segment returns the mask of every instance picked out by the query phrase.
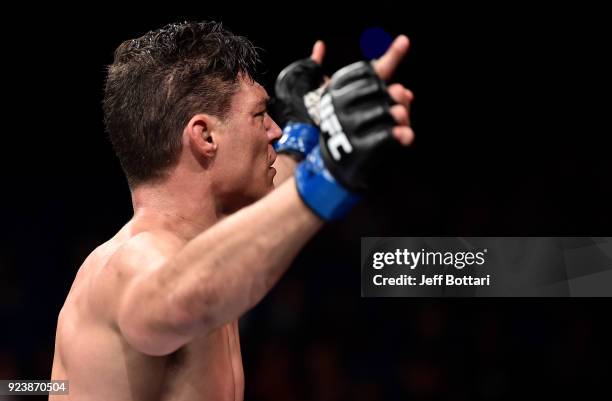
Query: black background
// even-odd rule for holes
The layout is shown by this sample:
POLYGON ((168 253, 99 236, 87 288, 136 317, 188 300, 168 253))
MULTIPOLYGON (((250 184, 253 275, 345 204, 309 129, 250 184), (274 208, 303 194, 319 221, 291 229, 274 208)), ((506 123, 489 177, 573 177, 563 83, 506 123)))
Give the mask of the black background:
POLYGON ((359 287, 359 241, 361 236, 476 235, 610 236, 612 200, 609 115, 609 30, 603 11, 586 5, 501 7, 432 5, 429 9, 378 3, 331 10, 314 4, 193 6, 189 12, 86 6, 39 8, 7 15, 3 34, 4 96, 3 209, 5 221, 0 258, 1 288, 0 378, 48 378, 53 350, 55 320, 80 263, 99 244, 112 236, 132 215, 128 187, 103 129, 101 105, 105 66, 112 62, 113 49, 121 42, 172 21, 216 19, 264 49, 263 58, 270 72, 263 83, 269 85, 281 68, 293 60, 307 56, 316 38, 326 40, 328 51, 324 66, 329 73, 360 58, 359 37, 364 28, 380 26, 393 35, 404 33, 411 37, 411 50, 394 79, 415 91, 412 120, 417 139, 412 147, 390 159, 374 191, 345 222, 330 224, 305 248, 290 271, 268 297, 241 321, 248 400, 296 399, 300 400, 501 399, 593 393, 611 376, 604 356, 610 351, 607 328, 609 302, 602 300, 499 300, 361 299, 359 287))

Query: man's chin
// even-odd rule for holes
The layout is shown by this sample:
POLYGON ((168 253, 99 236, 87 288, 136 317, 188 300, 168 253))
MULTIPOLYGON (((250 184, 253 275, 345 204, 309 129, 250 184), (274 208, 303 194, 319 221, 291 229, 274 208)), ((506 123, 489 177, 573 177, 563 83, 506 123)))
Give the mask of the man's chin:
POLYGON ((275 188, 274 183, 274 178, 277 173, 277 170, 273 167, 269 167, 268 170, 268 179, 269 187, 267 193, 268 193, 275 188))
POLYGON ((276 168, 269 167, 267 171, 267 175, 265 183, 256 191, 253 202, 261 199, 271 192, 275 189, 274 182, 274 178, 277 172, 276 168))

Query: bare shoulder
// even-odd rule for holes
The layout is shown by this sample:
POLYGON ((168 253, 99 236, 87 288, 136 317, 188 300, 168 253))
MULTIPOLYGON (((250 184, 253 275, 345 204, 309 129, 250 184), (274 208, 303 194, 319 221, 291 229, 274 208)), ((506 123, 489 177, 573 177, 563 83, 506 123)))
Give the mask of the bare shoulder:
POLYGON ((147 276, 158 269, 185 245, 185 241, 170 232, 161 231, 148 231, 139 233, 114 246, 109 245, 110 251, 102 249, 96 250, 101 253, 102 257, 97 259, 96 266, 91 266, 91 270, 88 276, 90 282, 88 286, 88 303, 93 313, 110 321, 115 322, 119 302, 126 288, 138 280, 147 276))
POLYGON ((137 274, 157 267, 175 254, 185 245, 186 241, 168 231, 159 230, 142 232, 130 238, 122 244, 109 262, 108 268, 112 270, 120 270, 126 273, 132 273, 137 274))

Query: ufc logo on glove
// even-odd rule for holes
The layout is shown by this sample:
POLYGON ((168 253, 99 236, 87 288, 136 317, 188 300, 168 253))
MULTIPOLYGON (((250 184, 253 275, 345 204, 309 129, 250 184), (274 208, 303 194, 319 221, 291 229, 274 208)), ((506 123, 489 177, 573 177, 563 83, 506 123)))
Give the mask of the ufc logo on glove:
POLYGON ((333 107, 331 95, 328 93, 321 98, 320 108, 321 126, 321 130, 329 134, 329 138, 327 140, 327 147, 334 160, 338 161, 342 158, 338 148, 342 148, 345 154, 351 153, 353 149, 347 137, 343 131, 333 107))

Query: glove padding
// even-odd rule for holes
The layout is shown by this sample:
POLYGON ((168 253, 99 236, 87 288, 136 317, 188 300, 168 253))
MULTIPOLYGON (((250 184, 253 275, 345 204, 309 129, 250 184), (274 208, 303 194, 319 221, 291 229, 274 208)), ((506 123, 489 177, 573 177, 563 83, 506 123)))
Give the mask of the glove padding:
POLYGON ((305 96, 319 88, 324 82, 324 75, 322 67, 310 58, 296 61, 282 70, 277 79, 275 85, 275 98, 272 103, 270 109, 270 114, 279 126, 283 127, 288 123, 306 123, 318 127, 318 123, 313 120, 304 101, 305 96))
POLYGON ((378 77, 371 64, 367 62, 357 62, 341 69, 332 76, 330 84, 323 94, 319 106, 321 121, 321 137, 320 144, 322 157, 326 166, 337 181, 350 190, 359 192, 366 191, 373 179, 372 173, 378 163, 387 153, 389 147, 398 146, 392 135, 392 129, 396 124, 388 109, 394 104, 387 91, 385 83, 378 77))
POLYGON ((295 175, 298 192, 306 205, 316 214, 325 220, 332 220, 344 217, 360 199, 359 192, 365 191, 373 180, 372 170, 379 160, 387 154, 387 148, 396 144, 391 132, 396 123, 388 111, 393 102, 386 90, 386 86, 377 75, 369 63, 359 62, 345 67, 334 74, 320 101, 319 108, 321 119, 321 134, 320 143, 296 169, 295 175))
POLYGON ((269 111, 272 117, 283 129, 283 135, 274 145, 277 153, 288 154, 299 160, 303 159, 319 142, 318 119, 315 112, 322 92, 320 88, 324 81, 322 67, 311 59, 304 59, 292 63, 279 74, 275 86, 275 97, 269 105, 269 111))

